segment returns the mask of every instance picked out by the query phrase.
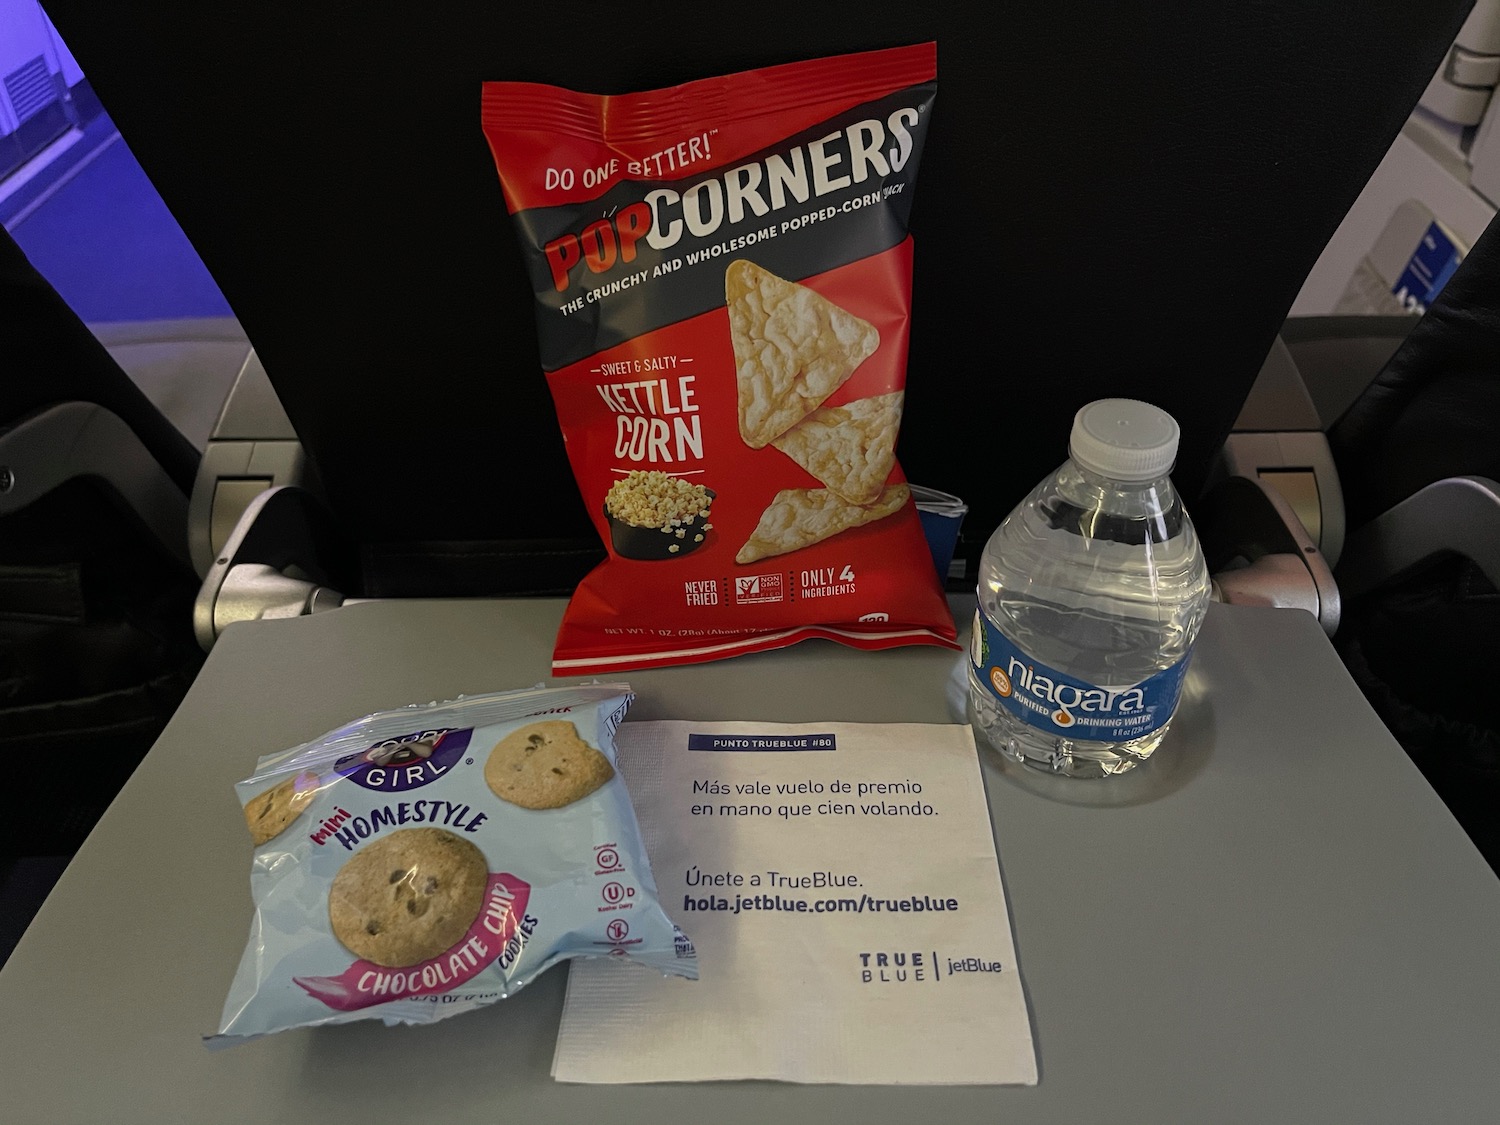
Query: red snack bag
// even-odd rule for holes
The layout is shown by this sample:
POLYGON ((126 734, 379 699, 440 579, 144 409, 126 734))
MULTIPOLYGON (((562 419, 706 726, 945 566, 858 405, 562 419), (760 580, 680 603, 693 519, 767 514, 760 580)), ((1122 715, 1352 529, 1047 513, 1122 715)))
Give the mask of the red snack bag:
POLYGON ((582 674, 703 661, 824 637, 869 650, 919 642, 955 647, 956 632, 895 453, 905 384, 913 255, 907 222, 937 72, 934 43, 760 69, 653 92, 605 97, 529 83, 485 83, 481 118, 523 243, 536 297, 541 353, 577 482, 610 556, 581 583, 567 609, 554 650, 554 673, 582 674))

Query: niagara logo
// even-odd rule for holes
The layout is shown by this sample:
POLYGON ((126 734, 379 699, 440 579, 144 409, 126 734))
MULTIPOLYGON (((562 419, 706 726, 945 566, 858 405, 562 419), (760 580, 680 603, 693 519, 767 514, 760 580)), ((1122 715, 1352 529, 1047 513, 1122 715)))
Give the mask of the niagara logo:
POLYGON ((1026 698, 1022 692, 1051 705, 1050 720, 1060 727, 1070 727, 1077 721, 1074 712, 1099 714, 1123 717, 1145 713, 1145 693, 1140 686, 1119 690, 1080 687, 1067 683, 1055 682, 1046 675, 1036 675, 1034 668, 1011 656, 1007 672, 994 667, 991 674, 992 683, 1002 696, 1010 696, 1014 690, 1016 701, 1038 712, 1049 710, 1040 703, 1026 698))

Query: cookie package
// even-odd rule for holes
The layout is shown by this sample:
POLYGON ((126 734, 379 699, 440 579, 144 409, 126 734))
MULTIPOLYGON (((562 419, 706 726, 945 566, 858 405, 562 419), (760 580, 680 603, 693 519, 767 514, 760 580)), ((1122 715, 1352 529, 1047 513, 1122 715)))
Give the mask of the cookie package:
POLYGON ((600 97, 522 81, 484 83, 480 116, 530 273, 542 360, 578 487, 608 553, 570 600, 554 649, 553 672, 578 676, 710 660, 821 637, 869 650, 916 643, 956 647, 954 625, 895 449, 905 401, 913 247, 907 226, 936 83, 936 44, 929 43, 776 66, 648 92, 600 97))
POLYGON ((236 786, 254 856, 250 883, 256 916, 212 1048, 283 1030, 379 1017, 388 1024, 430 1023, 508 997, 551 966, 574 957, 618 957, 670 975, 697 978, 696 950, 662 909, 628 793, 617 769, 614 734, 634 697, 626 684, 600 684, 490 694, 372 714, 301 746, 261 759, 254 775, 236 786))

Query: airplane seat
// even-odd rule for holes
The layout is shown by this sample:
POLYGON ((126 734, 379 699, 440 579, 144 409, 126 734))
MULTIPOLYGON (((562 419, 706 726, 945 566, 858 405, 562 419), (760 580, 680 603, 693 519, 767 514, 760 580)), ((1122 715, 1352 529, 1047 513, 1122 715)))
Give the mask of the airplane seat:
POLYGON ((0 886, 9 884, 10 865, 26 857, 62 857, 74 852, 170 718, 202 662, 189 625, 196 578, 186 558, 186 500, 199 455, 141 393, 12 241, 0 231, 0 343, 6 367, 0 382, 0 742, 13 799, 0 817, 0 886))
POLYGON ((1500 871, 1500 722, 1494 710, 1495 637, 1500 636, 1500 384, 1500 230, 1492 224, 1377 376, 1328 431, 1343 488, 1349 534, 1336 572, 1343 598, 1343 621, 1336 639, 1339 651, 1367 697, 1496 869, 1500 871))
MULTIPOLYGON (((232 447, 205 460, 202 481, 308 475, 319 487, 257 490, 234 530, 213 534, 218 486, 201 488, 192 558, 208 572, 191 613, 129 611, 124 624, 155 639, 166 676, 154 722, 194 666, 183 631, 210 645, 221 623, 318 611, 350 598, 567 594, 604 553, 574 484, 539 363, 530 283, 479 122, 480 82, 503 78, 623 93, 805 58, 937 40, 940 88, 916 186, 913 328, 900 458, 910 480, 963 497, 970 507, 958 554, 972 564, 998 520, 1063 456, 1073 412, 1095 397, 1151 399, 1176 415, 1184 431, 1175 478, 1184 497, 1197 497, 1306 274, 1396 136, 1464 20, 1467 0, 1375 0, 1353 18, 1344 4, 1263 2, 1228 7, 1187 0, 1071 0, 1067 6, 818 5, 767 0, 748 18, 726 23, 681 0, 634 9, 588 2, 580 10, 448 0, 416 10, 270 0, 234 9, 50 0, 47 11, 238 317, 284 416, 222 433, 232 447), (261 443, 275 442, 276 464, 255 465, 261 443)), ((97 404, 122 426, 83 409, 49 423, 69 440, 31 440, 30 451, 129 448, 121 430, 138 438, 140 550, 165 552, 154 574, 163 611, 197 586, 180 524, 199 454, 163 426, 76 321, 64 319, 10 244, 0 241, 4 346, 21 339, 24 386, 0 379, 0 420, 24 420, 64 398, 97 404)), ((43 764, 80 745, 65 733, 32 759, 43 764)), ((60 525, 93 543, 94 516, 60 525)), ((144 722, 118 764, 151 743, 144 722)), ((100 458, 87 484, 130 455, 100 458)), ((36 537, 6 537, 4 551, 36 537)))
MULTIPOLYGON (((608 92, 651 88, 788 60, 937 39, 940 89, 916 187, 914 314, 901 459, 910 480, 963 497, 970 507, 960 554, 971 562, 1006 511, 1063 456, 1072 415, 1087 400, 1112 394, 1151 399, 1175 413, 1184 428, 1177 484, 1194 497, 1304 276, 1398 132, 1464 18, 1465 2, 1422 7, 1382 0, 1356 21, 1336 3, 1244 6, 1074 0, 1066 10, 1005 6, 979 10, 887 4, 814 6, 771 0, 731 28, 678 1, 638 11, 589 4, 609 30, 606 47, 544 5, 497 6, 468 0, 349 16, 337 5, 270 0, 233 13, 150 4, 121 8, 54 0, 48 10, 141 162, 237 313, 322 485, 326 514, 270 503, 298 527, 321 520, 347 547, 340 593, 371 597, 568 593, 603 551, 576 492, 537 357, 532 292, 478 120, 480 82, 503 77, 608 92)), ((213 555, 280 572, 289 568, 239 541, 213 555)))
POLYGON ((270 0, 233 13, 151 4, 116 7, 52 0, 49 13, 243 324, 327 506, 284 489, 255 497, 248 514, 277 525, 276 533, 235 529, 209 562, 197 623, 210 644, 218 621, 253 619, 258 585, 276 615, 338 604, 339 597, 474 596, 567 593, 603 553, 573 482, 538 361, 530 286, 478 119, 479 83, 492 77, 555 83, 602 92, 638 90, 800 58, 937 39, 940 89, 916 187, 914 314, 901 459, 909 478, 969 502, 960 554, 971 562, 1006 511, 1062 457, 1073 411, 1094 397, 1149 398, 1175 413, 1184 428, 1176 481, 1191 503, 1205 482, 1305 275, 1404 123, 1467 13, 1462 0, 1423 6, 1380 0, 1352 19, 1345 6, 1076 0, 1066 10, 1003 6, 977 11, 889 4, 821 7, 771 0, 731 30, 683 2, 611 19, 607 51, 548 8, 449 0, 421 11, 367 11, 354 21, 337 5, 270 0), (233 613, 217 613, 237 565, 256 577, 234 589, 233 613))

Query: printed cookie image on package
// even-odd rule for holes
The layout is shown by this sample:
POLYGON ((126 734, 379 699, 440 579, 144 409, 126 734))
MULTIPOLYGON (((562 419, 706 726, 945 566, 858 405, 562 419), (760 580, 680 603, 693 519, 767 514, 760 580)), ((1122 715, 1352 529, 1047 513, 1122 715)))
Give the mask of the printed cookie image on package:
POLYGON ((607 559, 581 581, 565 612, 552 657, 555 674, 590 674, 712 660, 823 637, 866 650, 918 643, 955 647, 956 630, 896 449, 905 402, 914 244, 907 231, 936 83, 936 46, 926 43, 708 78, 671 89, 603 96, 526 82, 486 82, 481 95, 481 121, 521 243, 535 301, 540 355, 580 494, 607 550, 607 559))
POLYGON ((349 951, 380 966, 404 968, 434 957, 454 946, 478 917, 488 876, 485 856, 473 843, 443 829, 406 827, 376 841, 352 857, 335 876, 329 894, 329 918, 335 937, 349 951))
POLYGON ((551 809, 571 804, 589 795, 614 776, 613 766, 603 754, 581 738, 574 723, 556 720, 530 724, 509 734, 496 745, 485 760, 485 779, 492 792, 502 799, 527 809, 551 809))
POLYGON ((625 958, 670 975, 697 978, 696 950, 662 909, 628 794, 616 768, 614 734, 633 697, 628 686, 616 684, 499 693, 374 714, 299 747, 261 759, 256 774, 237 786, 255 847, 251 884, 257 917, 211 1046, 226 1045, 289 1028, 379 1018, 389 1023, 428 1023, 506 998, 557 962, 581 956, 625 958))
POLYGON ((319 784, 317 774, 302 772, 277 784, 253 797, 244 807, 245 818, 253 841, 258 847, 279 835, 296 820, 315 798, 319 784))

